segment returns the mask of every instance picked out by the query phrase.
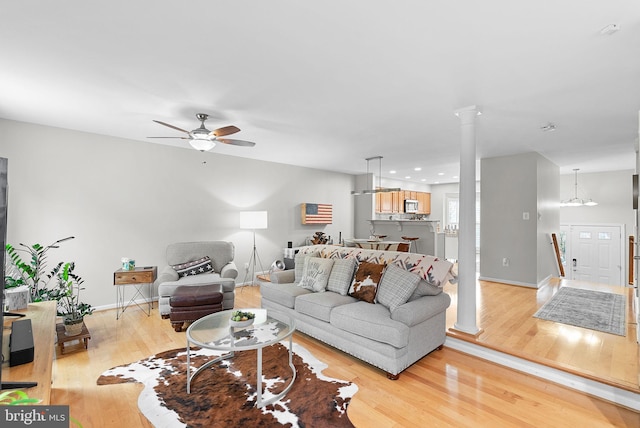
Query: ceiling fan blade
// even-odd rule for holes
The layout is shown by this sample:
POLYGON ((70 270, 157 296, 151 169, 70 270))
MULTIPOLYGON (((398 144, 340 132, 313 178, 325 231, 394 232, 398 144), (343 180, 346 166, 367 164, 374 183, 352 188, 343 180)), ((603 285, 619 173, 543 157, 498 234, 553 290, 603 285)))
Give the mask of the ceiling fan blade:
POLYGON ((235 145, 239 146, 252 147, 256 145, 254 144, 256 143, 247 141, 234 139, 229 139, 217 138, 215 141, 226 144, 235 145))
POLYGON ((185 133, 189 134, 189 131, 187 131, 178 127, 172 125, 161 121, 156 120, 152 120, 155 122, 160 124, 171 128, 185 133))
POLYGON ((212 131, 211 132, 210 134, 219 137, 236 133, 240 131, 240 129, 235 126, 231 125, 231 126, 222 127, 212 131))
POLYGON ((161 138, 178 139, 183 139, 188 140, 191 138, 185 137, 181 137, 178 136, 174 137, 146 137, 149 138, 161 138))

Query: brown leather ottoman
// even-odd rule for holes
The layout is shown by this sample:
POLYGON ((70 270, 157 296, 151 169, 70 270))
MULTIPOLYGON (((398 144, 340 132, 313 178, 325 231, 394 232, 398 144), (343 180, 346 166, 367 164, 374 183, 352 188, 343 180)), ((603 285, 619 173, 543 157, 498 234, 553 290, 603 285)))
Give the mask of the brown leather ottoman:
POLYGON ((171 323, 176 332, 182 331, 183 324, 192 322, 202 317, 222 310, 222 306, 223 296, 220 284, 209 284, 211 285, 178 286, 170 299, 170 317, 171 323))

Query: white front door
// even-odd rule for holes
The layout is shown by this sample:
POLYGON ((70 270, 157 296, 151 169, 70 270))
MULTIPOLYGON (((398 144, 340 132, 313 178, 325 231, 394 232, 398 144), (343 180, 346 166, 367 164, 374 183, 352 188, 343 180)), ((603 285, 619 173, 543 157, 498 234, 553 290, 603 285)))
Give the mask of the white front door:
POLYGON ((611 226, 571 225, 569 229, 567 246, 566 269, 565 275, 571 279, 602 283, 612 285, 622 285, 622 278, 623 274, 622 267, 621 240, 622 231, 620 226, 611 226))

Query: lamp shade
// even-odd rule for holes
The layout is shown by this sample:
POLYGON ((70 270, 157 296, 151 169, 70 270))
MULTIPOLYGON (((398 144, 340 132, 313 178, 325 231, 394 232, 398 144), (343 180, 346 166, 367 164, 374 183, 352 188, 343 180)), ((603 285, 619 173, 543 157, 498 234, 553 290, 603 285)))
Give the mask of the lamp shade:
POLYGON ((240 229, 267 229, 267 211, 240 211, 240 229))
POLYGON ((209 139, 194 138, 189 140, 190 145, 197 150, 202 151, 208 151, 212 149, 216 145, 213 141, 209 139))

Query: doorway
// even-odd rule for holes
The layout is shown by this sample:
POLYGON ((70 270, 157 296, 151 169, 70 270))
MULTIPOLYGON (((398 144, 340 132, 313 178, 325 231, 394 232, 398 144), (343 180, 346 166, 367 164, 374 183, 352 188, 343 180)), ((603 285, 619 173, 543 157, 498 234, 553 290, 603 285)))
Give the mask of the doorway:
POLYGON ((560 225, 560 244, 564 269, 566 278, 613 285, 623 286, 624 270, 622 262, 624 253, 624 244, 622 238, 624 232, 624 225, 572 225, 560 225))

